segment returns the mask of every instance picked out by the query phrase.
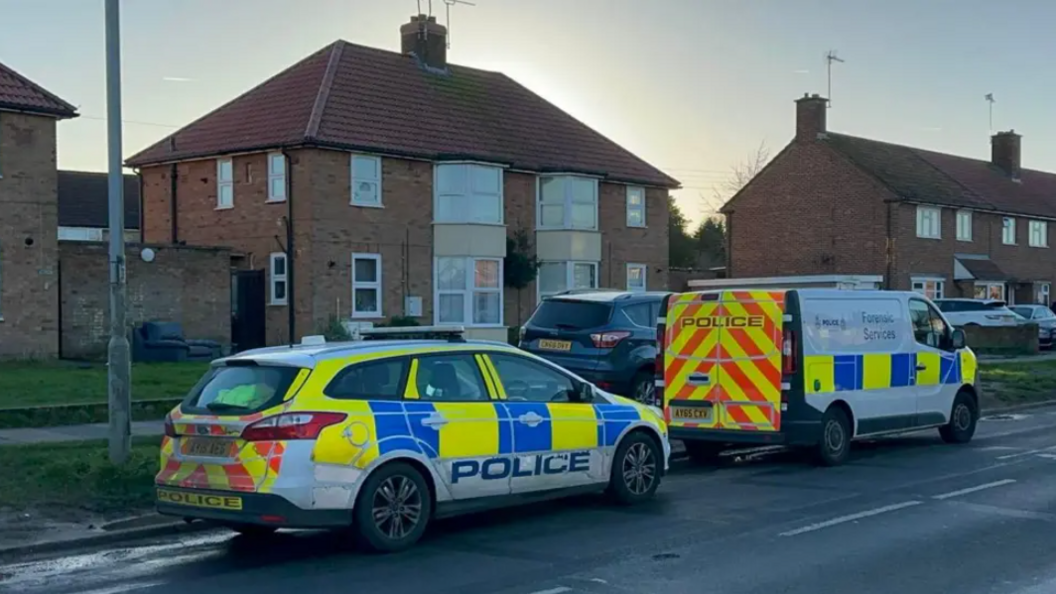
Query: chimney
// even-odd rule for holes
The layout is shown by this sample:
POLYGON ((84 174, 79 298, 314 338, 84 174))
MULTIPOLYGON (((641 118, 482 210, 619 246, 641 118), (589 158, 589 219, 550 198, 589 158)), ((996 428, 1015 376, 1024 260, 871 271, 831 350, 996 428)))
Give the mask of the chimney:
POLYGON ((446 70, 447 29, 442 25, 438 24, 435 17, 420 14, 411 17, 409 22, 402 25, 400 31, 402 42, 402 54, 416 56, 423 65, 435 69, 446 70))
POLYGON ((1021 169, 1021 136, 1012 130, 1005 132, 998 132, 991 137, 991 163, 1000 169, 1013 180, 1019 180, 1021 169))
POLYGON ((826 119, 827 115, 827 99, 816 94, 810 95, 804 93, 803 97, 796 100, 796 140, 814 140, 826 133, 827 129, 826 119))

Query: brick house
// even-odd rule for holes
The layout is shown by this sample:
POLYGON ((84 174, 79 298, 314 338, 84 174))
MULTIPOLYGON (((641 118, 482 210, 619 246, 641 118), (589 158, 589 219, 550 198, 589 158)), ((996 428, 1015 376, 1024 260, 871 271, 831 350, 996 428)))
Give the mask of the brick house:
POLYGON ((1051 247, 1048 223, 1056 220, 1056 174, 1021 169, 1020 136, 1013 131, 996 133, 991 139, 991 160, 984 161, 830 132, 826 125, 827 101, 815 94, 796 100, 796 136, 771 162, 721 209, 728 223, 728 273, 731 278, 829 274, 882 275, 886 288, 918 291, 932 297, 992 297, 1018 303, 1050 303, 1052 283, 1056 277, 1056 250, 1051 247))
POLYGON ((0 64, 0 349, 0 357, 51 356, 58 352, 58 266, 56 134, 57 121, 78 116, 74 107, 5 65, 0 64))
POLYGON ((269 344, 287 340, 315 332, 332 317, 380 323, 394 316, 410 316, 425 324, 464 324, 476 336, 505 340, 507 327, 524 321, 540 296, 573 287, 604 286, 658 289, 666 287, 668 262, 667 193, 679 183, 503 75, 446 63, 446 30, 433 19, 418 15, 401 27, 402 53, 337 41, 127 160, 143 177, 144 241, 231 246, 236 252, 235 268, 266 274, 264 317, 269 344), (542 264, 537 281, 523 291, 504 288, 502 278, 508 238, 525 232, 542 264))
MULTIPOLYGON (((59 170, 58 175, 58 236, 61 241, 109 241, 109 181, 107 172, 88 172, 59 170)), ((125 230, 125 242, 140 242, 140 219, 139 176, 125 174, 123 187, 125 230)))

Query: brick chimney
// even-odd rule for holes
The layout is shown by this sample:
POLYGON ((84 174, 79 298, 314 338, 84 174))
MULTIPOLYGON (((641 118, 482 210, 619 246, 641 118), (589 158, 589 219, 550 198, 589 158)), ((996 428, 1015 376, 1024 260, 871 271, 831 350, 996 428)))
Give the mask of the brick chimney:
POLYGON ((1005 132, 998 132, 991 137, 991 163, 1003 171, 1006 175, 1015 180, 1020 179, 1021 165, 1021 136, 1012 130, 1005 132))
POLYGON ((805 93, 803 97, 796 100, 796 140, 814 140, 827 131, 827 99, 817 94, 809 95, 805 93))
POLYGON ((442 25, 438 24, 435 17, 420 14, 411 17, 409 22, 402 25, 400 31, 402 42, 402 53, 409 55, 415 55, 423 65, 436 69, 446 69, 447 29, 442 25))

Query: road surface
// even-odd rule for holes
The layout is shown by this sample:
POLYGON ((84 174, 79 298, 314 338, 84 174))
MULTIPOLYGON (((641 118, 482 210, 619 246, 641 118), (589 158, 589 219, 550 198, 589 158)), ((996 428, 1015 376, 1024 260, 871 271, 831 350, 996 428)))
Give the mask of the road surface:
POLYGON ((368 556, 353 551, 337 536, 305 532, 287 534, 259 544, 221 532, 157 539, 126 546, 0 565, 0 591, 27 594, 182 594, 380 592, 387 594, 671 594, 878 593, 1039 594, 1056 591, 1056 410, 1040 410, 1010 418, 982 422, 976 440, 968 446, 946 446, 932 432, 860 445, 848 466, 819 469, 781 452, 716 468, 680 468, 667 478, 655 503, 632 509, 613 508, 593 497, 441 523, 416 549, 396 556, 368 556))

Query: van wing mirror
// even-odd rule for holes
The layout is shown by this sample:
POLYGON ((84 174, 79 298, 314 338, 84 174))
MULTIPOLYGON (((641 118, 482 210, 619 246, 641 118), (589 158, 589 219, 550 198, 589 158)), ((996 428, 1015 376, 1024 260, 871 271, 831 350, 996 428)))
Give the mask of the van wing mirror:
POLYGON ((966 335, 962 329, 957 328, 952 330, 951 337, 951 347, 954 349, 961 349, 965 348, 966 344, 966 335))

